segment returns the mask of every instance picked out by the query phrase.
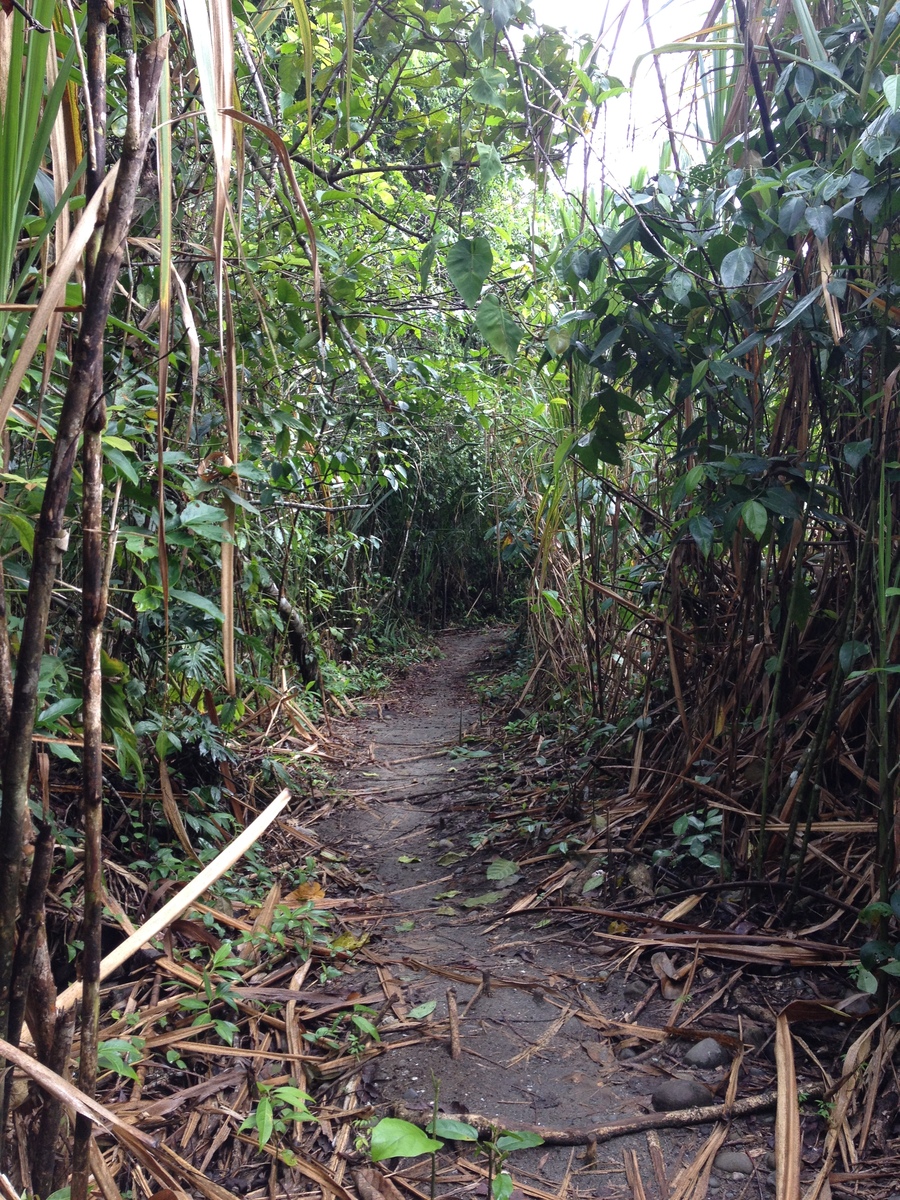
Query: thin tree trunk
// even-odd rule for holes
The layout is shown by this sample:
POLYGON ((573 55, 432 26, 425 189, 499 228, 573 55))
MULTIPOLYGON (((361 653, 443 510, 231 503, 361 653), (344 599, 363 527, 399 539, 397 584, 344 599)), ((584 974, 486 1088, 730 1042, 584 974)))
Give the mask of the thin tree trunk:
POLYGON ((133 69, 128 81, 130 119, 102 240, 86 295, 84 319, 75 347, 69 381, 61 411, 34 543, 32 565, 9 723, 7 751, 3 765, 3 794, 0 809, 0 1034, 7 1035, 24 828, 33 731, 37 705, 39 673, 56 573, 68 544, 65 517, 80 436, 94 394, 105 326, 121 264, 150 133, 168 39, 168 34, 149 45, 142 56, 139 88, 133 69))
MULTIPOLYGON (((84 898, 81 959, 83 994, 81 1013, 78 1087, 88 1095, 95 1095, 99 1028, 99 996, 103 900, 102 851, 102 700, 101 645, 106 606, 105 574, 102 536, 103 490, 101 434, 106 422, 106 405, 103 393, 103 345, 102 338, 96 356, 96 399, 86 417, 83 447, 82 543, 83 565, 82 608, 82 640, 83 750, 82 791, 84 843, 84 898)), ((88 0, 88 68, 94 125, 94 150, 88 180, 88 198, 101 185, 106 166, 106 80, 108 7, 105 0, 88 0)), ((75 1119, 70 1200, 87 1200, 90 1172, 89 1157, 92 1123, 80 1113, 75 1119)), ((129 82, 128 105, 129 129, 135 138, 140 133, 133 40, 128 16, 116 12, 129 82)), ((89 263, 88 286, 94 265, 89 263)))

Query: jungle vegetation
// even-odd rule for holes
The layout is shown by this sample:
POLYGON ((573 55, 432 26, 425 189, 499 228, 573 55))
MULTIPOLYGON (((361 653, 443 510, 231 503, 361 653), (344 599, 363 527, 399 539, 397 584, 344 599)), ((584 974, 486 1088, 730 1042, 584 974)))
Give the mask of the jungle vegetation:
MULTIPOLYGON (((900 588, 897 179, 892 170, 900 143, 900 10, 888 0, 718 1, 701 29, 655 53, 686 81, 665 154, 625 191, 612 189, 592 153, 588 186, 568 168, 628 80, 609 76, 604 39, 574 41, 538 23, 520 0, 307 0, 64 5, 38 0, 0 13, 0 420, 3 432, 0 484, 0 1036, 15 1046, 30 1003, 39 1058, 52 1063, 60 1026, 30 991, 47 880, 66 868, 55 843, 83 855, 81 1089, 94 1086, 104 837, 141 852, 146 810, 118 794, 171 796, 170 775, 184 782, 184 825, 209 853, 234 824, 225 787, 242 723, 286 687, 313 711, 365 687, 371 653, 396 643, 404 621, 433 628, 464 617, 516 616, 531 652, 531 703, 579 733, 572 801, 591 811, 623 793, 646 815, 639 829, 694 829, 702 868, 780 884, 785 919, 805 892, 845 881, 844 905, 881 904, 873 970, 896 962, 886 931, 896 870, 900 588), (71 768, 82 795, 63 825, 49 801, 51 780, 71 768)), ((287 765, 274 757, 259 763, 259 787, 284 784, 287 765)), ((81 1136, 74 1161, 84 1187, 88 1138, 81 1136)), ((176 820, 161 800, 152 822, 176 820)))

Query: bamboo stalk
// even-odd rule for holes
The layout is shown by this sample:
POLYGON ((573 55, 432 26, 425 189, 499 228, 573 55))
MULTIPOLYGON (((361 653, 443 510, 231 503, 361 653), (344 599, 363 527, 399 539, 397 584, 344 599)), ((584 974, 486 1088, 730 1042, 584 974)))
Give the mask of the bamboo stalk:
MULTIPOLYGON (((246 853, 285 808, 291 799, 291 794, 286 788, 227 847, 175 896, 119 946, 103 959, 100 965, 100 981, 104 979, 179 916, 246 853)), ((80 981, 71 985, 57 999, 58 1012, 71 1008, 81 997, 82 987, 80 981)))

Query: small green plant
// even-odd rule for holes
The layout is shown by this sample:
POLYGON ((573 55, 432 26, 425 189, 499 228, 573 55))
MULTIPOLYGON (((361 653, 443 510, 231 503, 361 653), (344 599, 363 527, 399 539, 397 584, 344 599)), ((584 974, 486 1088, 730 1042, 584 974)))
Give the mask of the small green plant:
POLYGON ((656 849, 653 854, 653 865, 666 862, 674 866, 689 856, 705 866, 729 875, 729 867, 718 850, 713 849, 714 844, 722 840, 722 812, 714 807, 701 813, 693 812, 684 814, 675 821, 672 827, 673 834, 679 839, 675 847, 656 849))
POLYGON ((307 1107, 313 1098, 296 1086, 287 1085, 275 1087, 258 1084, 259 1098, 255 1109, 244 1121, 240 1127, 240 1132, 255 1130, 260 1150, 264 1148, 275 1134, 285 1133, 291 1123, 317 1120, 307 1107))
POLYGON ((360 1057, 366 1048, 366 1039, 371 1039, 377 1042, 381 1040, 379 1032, 371 1018, 377 1015, 372 1009, 361 1005, 355 1005, 351 1013, 341 1012, 336 1015, 329 1024, 320 1026, 314 1031, 307 1031, 303 1034, 304 1040, 315 1046, 322 1046, 338 1052, 343 1048, 354 1057, 360 1057))
MULTIPOLYGON (((868 994, 876 993, 886 977, 900 978, 900 941, 892 942, 885 936, 866 942, 860 949, 859 961, 850 968, 858 989, 868 994)), ((880 925, 882 935, 890 932, 889 923, 893 921, 900 922, 900 889, 891 895, 889 903, 874 901, 861 910, 858 918, 861 923, 871 926, 880 925)))
MULTIPOLYGON (((412 1123, 396 1118, 384 1118, 372 1128, 370 1153, 373 1163, 395 1157, 416 1157, 426 1154, 435 1154, 444 1144, 441 1138, 453 1141, 479 1142, 479 1133, 473 1125, 455 1119, 434 1116, 424 1131, 412 1123)), ((492 1200, 510 1200, 514 1185, 511 1175, 503 1168, 506 1160, 514 1151, 543 1145, 543 1138, 531 1131, 492 1131, 490 1139, 483 1139, 483 1149, 488 1157, 489 1189, 492 1200)))
POLYGON ((145 1042, 143 1038, 118 1038, 100 1042, 97 1048, 97 1064, 100 1071, 112 1071, 121 1077, 138 1081, 135 1065, 142 1061, 145 1042))

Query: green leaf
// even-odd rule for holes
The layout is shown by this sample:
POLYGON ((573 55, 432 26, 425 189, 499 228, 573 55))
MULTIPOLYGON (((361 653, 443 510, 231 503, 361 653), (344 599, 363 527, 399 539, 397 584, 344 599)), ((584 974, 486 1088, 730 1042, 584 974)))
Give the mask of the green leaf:
POLYGON ((778 219, 779 227, 786 237, 792 236, 799 228, 804 219, 806 208, 806 202, 802 196, 792 196, 785 200, 780 209, 778 219))
POLYGON ((198 500, 190 502, 182 511, 180 515, 180 521, 182 526, 219 524, 225 521, 227 515, 223 509, 198 500))
POLYGON ((506 879, 518 872, 518 864, 512 860, 500 859, 496 859, 489 864, 487 868, 486 875, 487 879, 494 881, 506 879))
POLYGON ((472 239, 461 238, 447 251, 446 267, 451 281, 469 307, 474 308, 478 302, 483 285, 491 271, 493 257, 489 241, 484 237, 476 237, 472 239))
POLYGON ((383 1118, 372 1128, 370 1157, 374 1163, 395 1157, 414 1157, 434 1152, 441 1148, 443 1143, 428 1137, 424 1131, 411 1123, 397 1118, 383 1118))
POLYGON ((867 644, 860 641, 851 640, 842 644, 839 651, 839 662, 841 669, 846 675, 852 668, 857 659, 865 655, 869 654, 870 650, 867 644))
POLYGON ((764 506, 757 501, 752 499, 746 501, 741 507, 741 516, 748 531, 757 541, 761 541, 765 533, 768 523, 768 514, 764 506))
POLYGON ((712 548, 714 528, 708 517, 701 515, 690 518, 688 525, 689 531, 696 544, 705 558, 709 555, 712 548))
POLYGON ((183 603, 196 608, 220 623, 224 621, 224 616, 220 608, 209 599, 197 593, 173 588, 169 590, 171 597, 183 603))
POLYGON ((805 217, 812 231, 819 239, 824 240, 828 235, 831 229, 833 221, 833 214, 831 209, 828 205, 808 206, 805 211, 805 217))
POLYGON ((425 1018, 432 1014, 436 1007, 436 1000, 430 1000, 414 1007, 410 1010, 408 1015, 411 1020, 420 1020, 425 1018))
POLYGON ((482 6, 487 16, 491 18, 495 28, 499 32, 503 32, 515 17, 520 6, 520 0, 482 0, 482 6))
POLYGON ((890 898, 890 903, 894 916, 900 921, 900 891, 895 891, 890 898))
POLYGON ((860 991, 869 994, 874 994, 878 989, 878 981, 875 975, 861 966, 856 974, 856 984, 860 991))
POLYGON ((480 68, 478 77, 474 80, 470 94, 473 102, 506 111, 506 103, 502 91, 508 82, 508 78, 504 72, 493 66, 485 66, 480 68))
POLYGON ((30 520, 22 514, 11 510, 0 513, 0 517, 6 520, 15 531, 20 544, 30 557, 33 553, 34 535, 34 528, 30 520))
POLYGON ((857 469, 868 453, 871 448, 872 442, 871 437, 860 441, 848 443, 843 447, 842 453, 845 460, 852 469, 857 469))
POLYGON ((478 1138, 478 1132, 472 1125, 450 1118, 438 1117, 436 1123, 433 1121, 426 1127, 429 1133, 434 1133, 437 1137, 457 1141, 476 1142, 478 1138))
POLYGON ((510 363, 514 362, 522 335, 521 328, 511 315, 502 307, 496 296, 488 294, 478 307, 476 314, 476 325, 484 338, 493 350, 504 357, 510 363))
POLYGON ((493 145, 477 142, 476 147, 479 159, 480 179, 482 185, 486 185, 503 172, 503 163, 497 150, 493 145))
POLYGON ((488 907, 504 897, 504 893, 500 891, 494 891, 469 898, 463 902, 463 907, 468 908, 475 908, 488 907))
POLYGON ((749 247, 745 246, 727 253, 721 263, 720 273, 723 285, 727 288, 734 288, 743 286, 748 280, 755 260, 753 250, 749 247))
POLYGON ((873 940, 864 944, 860 950, 860 961, 866 970, 873 972, 894 958, 892 944, 879 940, 873 940))
POLYGON ((882 89, 885 97, 892 111, 897 112, 900 108, 900 75, 896 74, 887 77, 883 80, 882 89))
POLYGON ((65 697, 48 706, 37 719, 36 725, 49 725, 56 721, 59 717, 71 714, 81 708, 82 701, 75 697, 65 697))
POLYGON ((260 1150, 268 1143, 271 1138, 274 1126, 271 1099, 267 1096, 263 1096, 259 1102, 256 1115, 256 1125, 260 1150))
POLYGON ((431 272, 437 249, 440 243, 440 236, 435 234, 429 241, 423 250, 420 256, 420 260, 419 277, 421 290, 425 290, 431 272))
POLYGON ((883 902, 876 901, 869 904, 861 910, 858 916, 858 920, 863 923, 873 925, 877 923, 881 918, 890 918, 892 914, 892 909, 890 905, 883 902))
POLYGON ((496 1175, 492 1182, 491 1189, 492 1200, 510 1200, 514 1189, 513 1179, 508 1172, 502 1171, 496 1175))
POLYGON ((539 1135, 531 1131, 505 1131, 503 1135, 498 1138, 496 1142, 497 1149, 502 1153, 506 1154, 516 1150, 538 1147, 544 1143, 544 1139, 539 1135))
POLYGON ((132 601, 137 612, 144 612, 157 611, 162 608, 162 592, 160 588, 151 586, 139 590, 133 594, 132 601))
POLYGON ((664 286, 663 292, 671 299, 677 303, 686 305, 688 298, 693 287, 693 278, 684 271, 676 271, 664 286))

